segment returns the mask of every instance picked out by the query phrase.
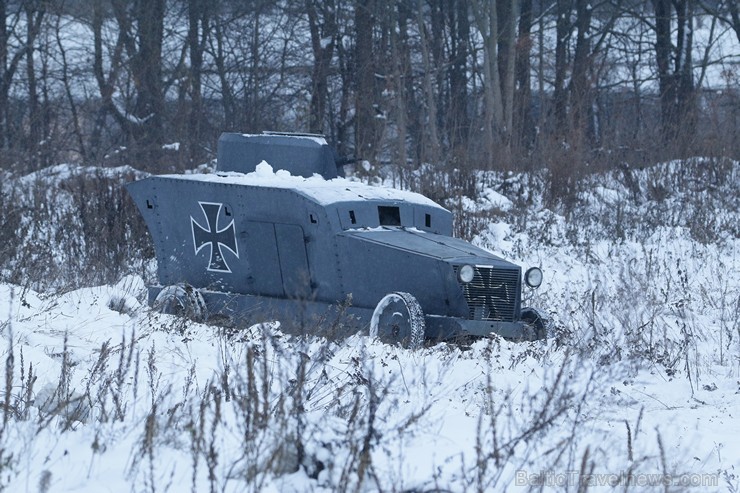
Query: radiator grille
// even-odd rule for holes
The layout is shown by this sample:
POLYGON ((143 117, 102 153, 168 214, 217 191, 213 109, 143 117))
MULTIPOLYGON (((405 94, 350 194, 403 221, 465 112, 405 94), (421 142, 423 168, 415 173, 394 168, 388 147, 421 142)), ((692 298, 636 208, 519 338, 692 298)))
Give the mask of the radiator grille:
POLYGON ((461 283, 465 299, 469 308, 469 318, 475 320, 508 321, 514 321, 519 291, 520 274, 518 269, 512 270, 506 270, 483 266, 476 266, 473 280, 469 283, 461 283))

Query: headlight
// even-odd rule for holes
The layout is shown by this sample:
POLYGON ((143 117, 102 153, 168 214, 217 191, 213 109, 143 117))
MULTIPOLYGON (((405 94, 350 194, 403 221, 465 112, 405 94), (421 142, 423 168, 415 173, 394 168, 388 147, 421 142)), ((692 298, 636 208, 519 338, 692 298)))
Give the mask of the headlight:
POLYGON ((543 274, 540 268, 534 267, 530 267, 526 272, 524 276, 525 283, 532 288, 536 288, 540 286, 542 282, 543 278, 543 274))
POLYGON ((475 273, 474 267, 471 265, 464 265, 459 269, 458 274, 459 280, 464 283, 468 283, 472 281, 474 277, 475 273))

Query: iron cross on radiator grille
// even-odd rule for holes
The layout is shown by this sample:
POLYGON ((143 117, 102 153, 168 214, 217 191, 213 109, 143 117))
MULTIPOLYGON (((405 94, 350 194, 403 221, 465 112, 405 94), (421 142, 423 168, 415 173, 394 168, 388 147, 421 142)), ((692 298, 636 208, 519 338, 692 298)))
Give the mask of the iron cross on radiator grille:
POLYGON ((463 285, 464 296, 468 304, 471 319, 484 320, 510 321, 514 319, 516 304, 517 284, 519 275, 517 270, 505 270, 476 266, 474 279, 469 283, 463 285))

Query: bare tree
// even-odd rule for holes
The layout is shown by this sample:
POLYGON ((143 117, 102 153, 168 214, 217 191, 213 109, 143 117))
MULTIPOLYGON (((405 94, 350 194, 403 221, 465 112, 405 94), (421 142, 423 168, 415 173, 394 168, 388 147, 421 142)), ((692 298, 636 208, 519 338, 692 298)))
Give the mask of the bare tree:
POLYGON ((222 18, 225 16, 220 12, 221 2, 216 2, 216 17, 212 25, 212 35, 208 38, 210 55, 213 60, 216 76, 219 84, 218 91, 220 95, 220 100, 223 110, 223 124, 224 130, 234 130, 238 129, 236 96, 232 88, 233 82, 229 76, 230 70, 228 59, 229 54, 229 50, 227 34, 229 26, 228 21, 222 18))
POLYGON ((531 61, 532 45, 533 9, 532 0, 522 0, 520 7, 520 13, 516 46, 515 86, 512 130, 514 134, 512 144, 516 145, 520 151, 531 145, 533 125, 531 106, 531 61))
POLYGON ((53 24, 53 37, 54 43, 59 54, 59 61, 61 65, 59 77, 62 85, 62 90, 68 106, 70 114, 70 121, 68 125, 58 121, 58 127, 65 127, 64 133, 71 133, 71 137, 77 146, 68 150, 76 154, 83 163, 87 163, 89 158, 88 151, 88 142, 87 137, 83 132, 81 122, 82 118, 80 112, 78 101, 73 92, 73 77, 71 74, 71 64, 67 52, 67 47, 63 37, 63 17, 60 15, 56 15, 53 24))
POLYGON ((568 103, 566 85, 566 81, 568 69, 568 49, 572 30, 571 13, 573 0, 556 0, 556 30, 555 63, 555 73, 553 95, 553 103, 555 134, 563 134, 566 128, 568 103))
POLYGON ((735 32, 739 43, 740 41, 740 8, 738 7, 738 3, 734 0, 726 0, 720 3, 726 6, 729 11, 730 15, 730 24, 735 32))
POLYGON ((27 153, 32 169, 38 168, 40 163, 38 148, 44 137, 43 124, 39 98, 35 63, 34 59, 35 43, 42 21, 46 12, 46 5, 44 0, 25 0, 24 7, 26 26, 26 37, 25 42, 28 47, 26 53, 26 69, 28 100, 28 120, 27 153))
POLYGON ((499 24, 499 35, 498 48, 500 60, 499 66, 501 86, 503 119, 505 142, 506 158, 510 159, 511 138, 513 130, 513 123, 516 67, 516 38, 517 20, 519 16, 519 0, 498 0, 499 6, 498 20, 499 24))
POLYGON ((447 10, 449 30, 449 60, 448 64, 449 84, 449 107, 446 118, 450 143, 450 147, 454 149, 460 147, 464 148, 467 142, 469 130, 468 103, 468 77, 470 25, 469 21, 470 9, 469 0, 460 0, 456 2, 447 2, 447 10))
POLYGON ((423 123, 424 130, 419 130, 419 159, 423 162, 437 162, 441 159, 440 148, 440 140, 438 126, 438 100, 434 89, 436 76, 433 67, 429 36, 429 28, 424 18, 422 9, 418 9, 416 15, 417 28, 419 32, 419 46, 421 51, 422 67, 422 92, 420 99, 423 107, 418 121, 423 123))
POLYGON ((315 133, 324 133, 324 122, 327 114, 328 80, 329 69, 333 58, 337 35, 336 5, 334 1, 322 2, 315 0, 306 0, 306 9, 308 17, 311 39, 311 45, 314 59, 311 80, 311 94, 309 116, 309 131, 315 133))
POLYGON ((408 120, 408 104, 407 81, 410 77, 410 57, 408 53, 408 42, 407 23, 410 13, 402 7, 401 3, 397 3, 389 19, 392 23, 389 27, 390 39, 390 49, 392 68, 392 80, 395 104, 396 150, 396 157, 398 165, 405 169, 408 164, 407 139, 409 127, 408 120))
POLYGON ((375 0, 356 0, 355 7, 355 64, 354 68, 355 88, 355 145, 357 156, 362 159, 373 160, 375 157, 380 136, 380 131, 376 116, 380 110, 376 96, 377 89, 376 76, 377 72, 373 52, 374 43, 373 39, 375 0))
POLYGON ((585 134, 584 121, 587 117, 591 106, 591 91, 589 79, 591 48, 590 36, 592 9, 590 0, 576 0, 576 26, 577 32, 572 74, 570 83, 571 115, 571 132, 575 133, 575 137, 578 139, 585 134))
POLYGON ((267 129, 280 129, 290 121, 291 128, 298 125, 297 120, 292 119, 297 108, 305 108, 307 103, 301 96, 310 82, 311 65, 305 56, 307 45, 303 42, 305 37, 299 38, 299 33, 305 34, 305 2, 282 4, 275 5, 272 1, 258 0, 253 2, 239 3, 219 1, 210 3, 212 14, 206 52, 212 68, 207 74, 209 81, 214 80, 217 85, 208 88, 213 98, 220 101, 223 111, 222 130, 250 132, 257 132, 267 129), (292 118, 282 118, 288 114, 292 118))
MULTIPOLYGON (((488 167, 495 163, 563 161, 563 173, 575 162, 586 162, 598 147, 643 147, 662 157, 665 149, 680 153, 707 147, 695 135, 709 136, 719 128, 730 149, 736 102, 732 89, 714 97, 717 112, 711 115, 713 130, 702 127, 708 118, 697 113, 698 87, 709 86, 712 64, 725 63, 715 48, 740 38, 738 3, 727 0, 547 0, 435 0, 383 2, 379 0, 307 0, 232 2, 221 0, 91 0, 88 13, 66 0, 0 0, 0 144, 3 162, 20 162, 31 168, 53 161, 51 151, 92 163, 112 154, 141 166, 155 166, 173 154, 161 151, 168 135, 182 143, 180 157, 193 164, 205 158, 220 131, 305 130, 327 134, 343 155, 353 154, 360 159, 392 158, 400 163, 488 167), (81 25, 92 32, 90 47, 73 46, 68 41, 81 25), (86 86, 90 73, 96 90, 86 86), (694 42, 694 28, 704 29, 694 42), (129 152, 110 153, 113 146, 129 152), (92 59, 92 71, 83 54, 92 59)), ((735 77, 729 69, 723 83, 734 90, 735 77)))
POLYGON ((489 161, 495 155, 509 157, 513 119, 516 40, 516 20, 518 16, 518 3, 514 0, 500 0, 493 2, 476 1, 474 9, 477 27, 483 41, 484 109, 483 142, 483 156, 488 156, 489 161))
MULTIPOLYGON (((331 121, 330 136, 340 156, 348 156, 350 152, 354 121, 352 104, 353 100, 353 86, 354 82, 353 67, 353 51, 350 44, 343 40, 352 40, 353 27, 350 22, 338 22, 338 37, 340 41, 336 43, 337 82, 338 90, 334 91, 328 109, 331 121)), ((342 2, 337 18, 349 20, 352 16, 350 4, 342 2)))
POLYGON ((45 11, 45 5, 43 1, 35 0, 26 0, 12 4, 13 10, 9 12, 6 0, 0 0, 0 65, 0 149, 5 149, 15 140, 14 131, 11 127, 9 119, 9 94, 21 61, 26 59, 27 76, 33 77, 28 86, 29 97, 34 93, 34 109, 38 111, 38 101, 36 93, 35 74, 32 60, 35 41, 40 31, 45 11), (22 13, 26 17, 25 28, 25 36, 18 32, 22 13), (11 35, 16 39, 16 43, 9 42, 11 35))
POLYGON ((206 0, 187 0, 188 16, 188 24, 187 41, 190 58, 190 65, 188 75, 188 83, 191 103, 188 118, 188 126, 187 147, 188 158, 192 164, 202 155, 199 151, 202 140, 202 129, 204 120, 202 86, 204 56, 210 25, 210 18, 211 14, 210 7, 211 3, 206 0))
POLYGON ((659 85, 661 108, 661 117, 664 139, 673 143, 679 136, 679 128, 684 130, 680 133, 687 138, 692 135, 695 118, 695 97, 692 60, 693 40, 693 0, 652 0, 655 14, 655 33, 656 37, 655 54, 659 85), (673 43, 673 22, 674 18, 676 23, 676 37, 673 43))
POLYGON ((138 0, 132 3, 122 0, 111 0, 110 6, 116 22, 117 34, 115 45, 106 53, 102 33, 107 7, 102 0, 94 0, 92 22, 94 37, 94 56, 93 69, 103 104, 93 139, 93 144, 100 144, 100 134, 107 114, 113 115, 123 131, 129 145, 136 154, 135 160, 155 164, 159 158, 163 141, 163 123, 165 118, 164 89, 162 66, 162 54, 164 11, 164 0, 138 0), (123 96, 122 77, 129 77, 132 84, 132 101, 116 101, 113 95, 123 96), (106 58, 108 62, 107 75, 104 67, 106 58))
POLYGON ((136 91, 136 95, 133 112, 133 119, 128 120, 134 124, 129 126, 137 148, 144 151, 145 155, 157 156, 163 143, 164 100, 162 61, 162 49, 164 25, 165 0, 136 0, 131 4, 123 0, 112 0, 114 12, 130 62, 130 67, 136 91))

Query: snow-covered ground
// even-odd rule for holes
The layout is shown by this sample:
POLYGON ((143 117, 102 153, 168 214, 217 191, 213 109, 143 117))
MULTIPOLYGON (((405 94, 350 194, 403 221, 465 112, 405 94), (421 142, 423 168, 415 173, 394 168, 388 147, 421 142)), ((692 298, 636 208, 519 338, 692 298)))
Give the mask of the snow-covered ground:
MULTIPOLYGON (((698 159, 660 164, 645 170, 625 169, 584 179, 570 209, 545 202, 546 179, 539 175, 480 175, 478 195, 459 202, 480 232, 473 241, 523 265, 540 265, 547 280, 527 301, 551 313, 555 327, 547 342, 517 344, 495 339, 477 341, 468 348, 440 343, 414 352, 384 345, 361 334, 339 341, 286 336, 275 322, 236 329, 197 324, 151 311, 145 304, 145 281, 129 274, 115 284, 77 289, 33 291, 22 282, 0 284, 1 373, 0 490, 100 492, 137 491, 515 491, 520 490, 577 491, 586 483, 591 490, 646 491, 740 491, 740 304, 740 162, 698 159)), ((66 196, 49 192, 50 203, 66 196)), ((26 226, 23 249, 32 239, 26 226)))

